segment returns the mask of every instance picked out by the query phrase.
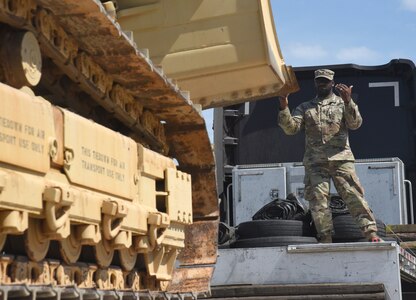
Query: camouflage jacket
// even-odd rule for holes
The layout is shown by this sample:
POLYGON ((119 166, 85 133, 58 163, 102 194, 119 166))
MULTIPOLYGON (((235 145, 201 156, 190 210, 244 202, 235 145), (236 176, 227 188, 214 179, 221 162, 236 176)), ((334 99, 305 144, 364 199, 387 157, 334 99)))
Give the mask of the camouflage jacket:
POLYGON ((312 164, 335 160, 354 161, 354 157, 349 144, 348 133, 348 129, 356 129, 360 127, 362 123, 362 119, 357 106, 352 100, 346 105, 340 96, 333 94, 327 98, 320 100, 316 98, 310 101, 302 103, 294 111, 292 116, 288 108, 284 109, 279 112, 279 125, 287 135, 293 135, 297 133, 301 130, 305 130, 305 147, 304 164, 312 164))

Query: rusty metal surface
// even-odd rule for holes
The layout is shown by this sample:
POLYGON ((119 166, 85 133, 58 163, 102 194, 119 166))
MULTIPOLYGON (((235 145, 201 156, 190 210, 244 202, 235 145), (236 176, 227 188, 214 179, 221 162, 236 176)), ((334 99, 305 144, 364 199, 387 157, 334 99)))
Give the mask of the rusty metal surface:
POLYGON ((206 129, 202 127, 196 128, 184 126, 173 130, 167 130, 167 138, 170 145, 172 145, 171 151, 178 160, 180 169, 192 175, 193 214, 197 217, 213 217, 218 216, 218 201, 216 192, 215 169, 212 148, 205 145, 199 142, 207 138, 207 134, 206 129))
POLYGON ((194 217, 199 218, 209 217, 211 219, 219 216, 216 190, 215 173, 214 169, 201 170, 193 169, 184 169, 185 172, 192 174, 192 194, 193 200, 192 204, 194 217))
POLYGON ((198 128, 194 129, 190 126, 188 127, 180 127, 176 129, 166 131, 169 133, 168 140, 172 146, 171 150, 175 157, 180 158, 180 164, 186 166, 196 166, 203 167, 214 166, 213 156, 213 152, 210 144, 206 145, 201 142, 208 138, 207 131, 203 128, 198 128))
POLYGON ((217 235, 218 231, 218 222, 214 220, 210 221, 196 221, 191 225, 186 227, 185 234, 185 247, 182 251, 178 258, 182 266, 183 265, 194 265, 211 264, 215 264, 217 259, 217 238, 213 239, 212 237, 217 235))
POLYGON ((173 275, 173 279, 169 286, 167 291, 172 293, 179 292, 183 293, 187 292, 200 293, 206 293, 209 291, 210 281, 214 270, 214 266, 196 266, 194 267, 179 268, 175 270, 173 275))

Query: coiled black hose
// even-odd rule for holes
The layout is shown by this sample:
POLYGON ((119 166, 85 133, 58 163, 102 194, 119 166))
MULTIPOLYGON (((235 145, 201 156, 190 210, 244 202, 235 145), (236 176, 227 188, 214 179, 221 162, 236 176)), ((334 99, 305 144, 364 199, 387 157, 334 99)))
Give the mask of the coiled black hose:
POLYGON ((341 215, 348 214, 349 212, 346 204, 342 198, 338 195, 331 195, 330 200, 329 206, 333 215, 341 215))
POLYGON ((291 194, 285 199, 276 199, 269 203, 264 206, 253 215, 252 220, 269 220, 273 219, 292 220, 298 220, 302 219, 305 215, 305 211, 298 201, 296 197, 291 194))

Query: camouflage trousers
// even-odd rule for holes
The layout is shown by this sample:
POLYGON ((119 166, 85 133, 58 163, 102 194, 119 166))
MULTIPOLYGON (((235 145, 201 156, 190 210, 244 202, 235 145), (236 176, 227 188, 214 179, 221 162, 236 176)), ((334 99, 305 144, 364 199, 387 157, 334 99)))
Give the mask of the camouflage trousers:
POLYGON ((377 232, 377 228, 374 215, 364 197, 364 191, 356 175, 354 162, 350 161, 329 161, 324 163, 305 165, 305 199, 309 201, 309 205, 316 228, 318 237, 324 237, 332 234, 333 230, 332 216, 329 204, 330 178, 332 178, 337 191, 346 204, 352 217, 355 219, 366 237, 369 237, 372 233, 377 232))

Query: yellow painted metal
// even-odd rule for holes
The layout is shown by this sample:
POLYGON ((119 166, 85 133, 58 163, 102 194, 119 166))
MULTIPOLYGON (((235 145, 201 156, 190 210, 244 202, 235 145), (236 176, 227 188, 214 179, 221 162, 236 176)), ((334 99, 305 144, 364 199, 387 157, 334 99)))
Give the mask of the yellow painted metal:
POLYGON ((106 196, 99 193, 94 193, 90 191, 79 189, 73 189, 74 198, 74 202, 71 207, 69 213, 71 221, 81 222, 85 224, 94 224, 98 225, 101 220, 101 208, 102 199, 106 196))
POLYGON ((137 203, 128 203, 126 205, 128 209, 128 213, 124 219, 123 219, 121 228, 124 230, 129 230, 136 234, 137 233, 141 234, 145 234, 148 230, 147 225, 147 221, 148 209, 137 203))
POLYGON ((1 63, 7 83, 17 88, 21 88, 23 86, 35 86, 39 83, 41 78, 42 60, 40 48, 35 36, 32 32, 26 31, 19 31, 15 32, 2 34, 0 46, 0 55, 2 58, 1 63))
POLYGON ((0 169, 0 177, 4 182, 4 187, 0 194, 0 208, 14 210, 18 207, 23 211, 29 212, 33 214, 40 214, 43 208, 42 195, 44 188, 44 179, 34 174, 6 171, 0 169))
POLYGON ((174 264, 178 254, 178 250, 170 247, 163 246, 153 250, 152 252, 148 253, 144 256, 147 270, 150 275, 155 276, 159 280, 171 280, 174 268, 174 264))
POLYGON ((65 171, 71 182, 132 200, 135 193, 135 178, 137 162, 137 154, 136 143, 132 140, 107 128, 88 120, 68 111, 64 110, 64 136, 65 158, 65 171))
MULTIPOLYGON (((75 234, 73 234, 64 239, 60 240, 59 245, 59 249, 62 256, 62 257, 66 263, 71 264, 77 262, 80 256, 82 248, 82 244, 80 242, 77 238, 75 234)), ((71 232, 73 229, 75 232, 75 229, 71 228, 71 232)))
POLYGON ((29 220, 28 215, 26 212, 19 211, 13 210, 2 210, 4 211, 0 211, 0 228, 1 234, 22 234, 28 227, 29 220))
POLYGON ((149 274, 156 277, 159 280, 171 280, 173 272, 175 261, 179 251, 185 247, 185 226, 192 223, 192 194, 191 176, 183 172, 177 170, 175 165, 172 159, 165 157, 138 144, 139 194, 139 203, 149 209, 148 223, 149 227, 147 238, 135 238, 135 250, 144 254, 146 266, 149 274))
POLYGON ((192 189, 191 182, 191 175, 170 168, 165 171, 166 181, 166 188, 168 192, 167 199, 167 213, 172 221, 174 221, 186 224, 192 224, 193 217, 192 210, 192 197, 191 193, 192 189))
POLYGON ((190 175, 177 170, 172 159, 145 148, 131 139, 68 111, 62 110, 63 118, 56 118, 55 109, 45 100, 0 84, 0 93, 4 98, 5 105, 0 108, 0 134, 15 134, 16 139, 39 139, 37 147, 42 155, 34 156, 33 152, 16 162, 12 154, 19 154, 19 146, 11 143, 5 152, 0 152, 0 250, 7 234, 25 234, 25 247, 30 260, 39 261, 45 257, 51 240, 59 240, 62 256, 67 263, 77 262, 82 245, 93 245, 98 265, 105 267, 110 264, 115 250, 119 250, 123 268, 127 270, 133 268, 137 253, 144 253, 148 272, 160 280, 171 280, 176 258, 185 245, 185 227, 192 223, 192 188, 190 175), (63 156, 63 163, 56 164, 54 158, 63 156))
POLYGON ((185 246, 184 242, 185 238, 185 226, 187 226, 179 222, 171 221, 169 226, 166 230, 164 238, 162 244, 165 246, 169 246, 175 248, 184 248, 185 246))
POLYGON ((38 172, 45 173, 49 170, 49 146, 51 141, 54 140, 54 129, 51 104, 45 101, 30 96, 20 91, 0 83, 1 104, 0 107, 0 162, 11 164, 38 172))
MULTIPOLYGON (((76 226, 82 244, 95 245, 101 237, 100 231, 97 228, 97 226, 102 226, 102 217, 103 219, 102 208, 103 204, 111 200, 115 203, 122 205, 127 212, 122 221, 120 230, 130 230, 135 234, 145 234, 147 231, 147 219, 148 209, 138 203, 136 194, 133 202, 117 197, 110 197, 106 194, 102 192, 90 190, 83 188, 71 186, 65 175, 58 172, 49 172, 46 177, 46 182, 39 179, 41 186, 63 187, 67 189, 73 199, 69 212, 69 218, 72 224, 85 224, 76 226), (87 224, 91 224, 89 227, 87 224)), ((22 183, 21 188, 26 188, 22 183)), ((2 195, 0 192, 0 199, 2 199, 2 195)), ((39 194, 42 195, 42 189, 39 194)), ((153 186, 155 185, 153 180, 153 186)), ((0 176, 1 179, 1 171, 0 176)), ((136 192, 137 195, 137 187, 136 192)))
POLYGON ((104 239, 102 239, 94 248, 94 254, 98 265, 103 268, 107 267, 110 265, 114 255, 114 250, 112 247, 110 242, 104 239))
POLYGON ((138 155, 139 159, 138 163, 139 169, 141 173, 147 176, 160 179, 164 178, 165 174, 164 173, 167 168, 176 168, 176 167, 172 159, 169 158, 158 153, 148 149, 141 145, 138 145, 138 155))
POLYGON ((164 180, 165 174, 165 170, 169 168, 176 168, 174 163, 172 159, 166 157, 146 148, 141 145, 138 145, 138 167, 139 173, 138 177, 139 193, 139 203, 148 207, 152 210, 156 210, 156 195, 157 193, 155 180, 164 180))
POLYGON ((5 234, 0 234, 0 251, 2 251, 6 241, 7 235, 5 234))
POLYGON ((157 64, 162 65, 165 73, 176 80, 182 89, 191 91, 191 100, 206 108, 253 100, 270 95, 285 93, 290 90, 296 90, 298 86, 292 69, 285 64, 277 38, 269 0, 165 0, 141 1, 119 0, 118 21, 124 30, 132 31, 136 43, 142 48, 148 48, 152 60, 157 64))
POLYGON ((29 224, 28 228, 25 232, 24 237, 24 243, 26 252, 29 258, 34 261, 38 262, 44 259, 49 249, 50 241, 42 229, 42 220, 33 218, 29 218, 29 224))
POLYGON ((119 254, 120 262, 122 266, 123 269, 127 271, 131 271, 134 267, 136 263, 138 254, 137 251, 133 250, 135 249, 131 247, 127 249, 123 249, 119 250, 119 254))

